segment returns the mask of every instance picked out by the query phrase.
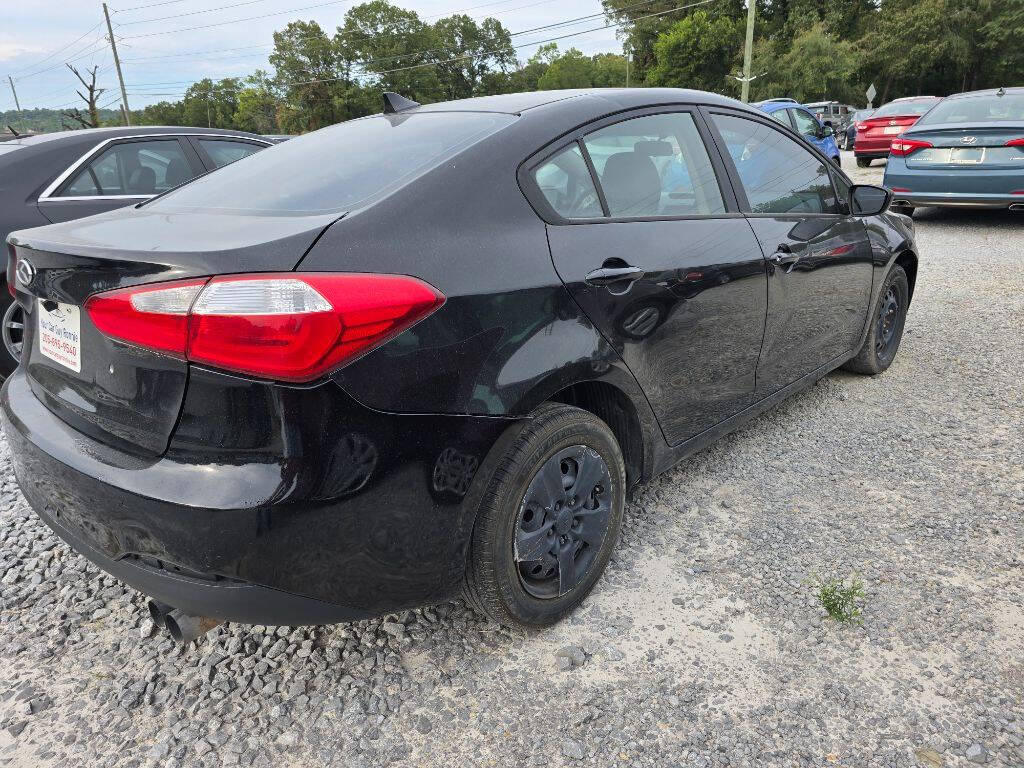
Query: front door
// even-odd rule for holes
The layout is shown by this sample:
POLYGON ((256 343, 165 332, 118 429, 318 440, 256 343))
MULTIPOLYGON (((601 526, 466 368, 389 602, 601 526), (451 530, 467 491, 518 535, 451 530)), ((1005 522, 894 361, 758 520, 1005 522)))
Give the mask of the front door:
POLYGON ((740 201, 768 262, 768 314, 763 347, 757 370, 757 391, 760 397, 772 393, 801 377, 856 350, 867 316, 873 272, 870 246, 863 223, 849 214, 847 201, 836 193, 828 162, 767 121, 731 113, 712 111, 710 117, 720 136, 724 152, 732 166, 738 194, 746 199, 740 201))
POLYGON ((619 353, 642 386, 670 444, 677 444, 711 427, 750 404, 754 397, 754 379, 766 314, 766 266, 756 239, 736 206, 719 160, 718 173, 704 143, 708 135, 699 115, 690 111, 662 111, 618 120, 590 132, 535 168, 534 178, 545 198, 563 221, 547 227, 554 266, 576 301, 619 353))

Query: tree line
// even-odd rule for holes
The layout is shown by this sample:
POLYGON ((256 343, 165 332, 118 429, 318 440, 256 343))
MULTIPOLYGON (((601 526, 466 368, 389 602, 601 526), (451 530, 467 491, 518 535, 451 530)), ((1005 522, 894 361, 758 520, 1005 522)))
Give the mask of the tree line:
MULTIPOLYGON (((294 21, 273 35, 272 72, 258 70, 247 77, 201 80, 191 85, 180 100, 157 103, 133 112, 133 121, 142 124, 210 126, 266 133, 300 133, 381 110, 380 92, 395 91, 422 103, 520 91, 631 85, 696 88, 738 97, 747 14, 745 0, 717 0, 673 12, 683 0, 602 0, 606 17, 618 29, 623 52, 588 55, 550 41, 523 62, 516 57, 515 35, 492 17, 479 22, 461 13, 428 23, 416 13, 383 0, 372 0, 349 9, 333 33, 313 21, 294 21)), ((900 96, 949 93, 1001 85, 1019 85, 1024 65, 1024 0, 757 0, 751 99, 788 96, 804 102, 833 99, 863 107, 867 85, 876 84, 876 105, 900 96)))

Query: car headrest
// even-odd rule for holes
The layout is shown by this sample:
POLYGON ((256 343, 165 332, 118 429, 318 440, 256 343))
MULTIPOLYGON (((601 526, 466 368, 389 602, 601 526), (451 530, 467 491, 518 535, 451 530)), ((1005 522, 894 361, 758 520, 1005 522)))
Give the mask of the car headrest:
POLYGON ((657 168, 649 156, 632 151, 613 154, 607 159, 601 179, 611 215, 641 215, 657 213, 661 194, 661 180, 657 168))
POLYGON ((149 195, 156 194, 156 175, 154 169, 144 166, 140 166, 131 172, 128 183, 128 194, 149 195))

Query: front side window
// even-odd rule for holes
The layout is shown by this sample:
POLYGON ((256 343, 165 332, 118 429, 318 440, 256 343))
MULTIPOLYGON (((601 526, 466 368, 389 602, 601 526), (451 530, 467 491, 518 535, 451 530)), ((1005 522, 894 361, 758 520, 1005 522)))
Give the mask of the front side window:
POLYGON ((788 135, 755 120, 713 113, 712 119, 722 136, 729 154, 733 160, 752 213, 802 214, 807 213, 838 213, 839 209, 831 180, 825 162, 788 135))
POLYGON ((573 144, 539 167, 534 173, 535 182, 550 205, 561 217, 568 219, 593 218, 603 217, 603 213, 598 196, 589 170, 578 144, 573 144))
POLYGON ((211 139, 199 138, 199 143, 217 168, 227 165, 264 148, 262 145, 246 142, 217 139, 211 139))
POLYGON ((583 141, 597 174, 611 217, 644 217, 718 214, 726 211, 716 176, 705 146, 690 113, 664 113, 633 118, 598 130, 585 137, 583 141))
POLYGON ((802 110, 796 109, 792 109, 791 111, 797 132, 808 137, 816 137, 818 128, 818 124, 810 114, 802 110))
POLYGON ((113 144, 97 157, 84 166, 57 195, 61 197, 102 196, 120 195, 145 197, 158 194, 191 179, 194 174, 177 139, 126 142, 113 144))

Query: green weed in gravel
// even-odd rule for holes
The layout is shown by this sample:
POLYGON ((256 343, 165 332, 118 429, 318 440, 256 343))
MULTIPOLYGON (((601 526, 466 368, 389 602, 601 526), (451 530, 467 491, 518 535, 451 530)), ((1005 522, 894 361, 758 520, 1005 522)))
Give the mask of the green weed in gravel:
POLYGON ((817 581, 817 597, 827 613, 832 619, 840 623, 848 623, 861 624, 864 601, 866 597, 861 580, 854 575, 848 586, 843 579, 831 578, 817 581))

